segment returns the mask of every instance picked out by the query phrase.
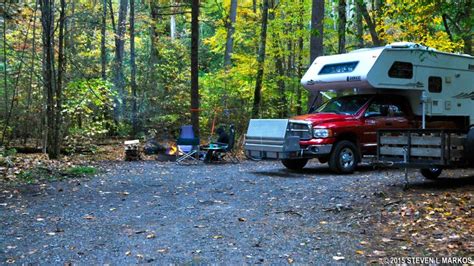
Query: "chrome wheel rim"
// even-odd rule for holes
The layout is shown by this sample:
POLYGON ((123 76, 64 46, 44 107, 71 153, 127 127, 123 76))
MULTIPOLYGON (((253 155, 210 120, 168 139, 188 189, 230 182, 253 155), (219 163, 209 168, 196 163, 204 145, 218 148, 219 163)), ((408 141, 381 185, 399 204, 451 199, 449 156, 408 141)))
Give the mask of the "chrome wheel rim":
POLYGON ((343 148, 340 154, 340 163, 343 168, 348 168, 353 166, 355 158, 354 153, 350 148, 343 148))

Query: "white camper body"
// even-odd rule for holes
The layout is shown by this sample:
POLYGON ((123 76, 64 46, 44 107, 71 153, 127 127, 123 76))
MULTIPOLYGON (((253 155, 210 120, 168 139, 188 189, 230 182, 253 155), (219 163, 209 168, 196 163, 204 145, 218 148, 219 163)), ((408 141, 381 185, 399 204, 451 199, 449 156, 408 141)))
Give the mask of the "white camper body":
POLYGON ((359 93, 388 93, 405 95, 410 101, 412 109, 416 115, 439 116, 459 116, 468 118, 470 123, 474 125, 474 56, 455 54, 440 52, 414 43, 395 43, 384 47, 357 50, 346 54, 317 57, 301 80, 302 85, 309 90, 353 90, 359 93))

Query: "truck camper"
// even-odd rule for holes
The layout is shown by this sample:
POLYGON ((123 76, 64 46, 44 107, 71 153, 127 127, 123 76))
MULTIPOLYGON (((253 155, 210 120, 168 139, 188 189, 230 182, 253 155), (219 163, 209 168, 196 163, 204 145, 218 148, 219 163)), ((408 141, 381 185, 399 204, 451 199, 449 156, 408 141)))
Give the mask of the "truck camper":
POLYGON ((318 158, 321 163, 328 162, 331 169, 338 173, 352 173, 363 156, 373 155, 382 163, 393 165, 409 165, 413 159, 418 167, 425 167, 423 172, 425 176, 434 177, 442 167, 453 165, 470 165, 474 164, 467 152, 474 151, 474 129, 468 130, 474 123, 474 57, 467 55, 445 53, 414 43, 394 43, 383 47, 356 50, 350 53, 317 57, 301 80, 301 84, 310 91, 341 91, 344 96, 331 99, 307 114, 287 119, 251 119, 246 137, 245 146, 246 155, 251 158, 280 160, 288 169, 302 169, 309 159, 318 158), (417 141, 433 135, 432 143, 439 143, 438 147, 417 141), (405 136, 399 139, 414 141, 396 143, 397 136, 405 136), (454 160, 446 156, 453 154, 457 156, 454 160), (458 144, 451 154, 453 143, 458 144), (417 147, 406 147, 417 142, 417 147), (438 157, 431 156, 436 149, 438 157), (405 134, 416 135, 413 139, 405 134))

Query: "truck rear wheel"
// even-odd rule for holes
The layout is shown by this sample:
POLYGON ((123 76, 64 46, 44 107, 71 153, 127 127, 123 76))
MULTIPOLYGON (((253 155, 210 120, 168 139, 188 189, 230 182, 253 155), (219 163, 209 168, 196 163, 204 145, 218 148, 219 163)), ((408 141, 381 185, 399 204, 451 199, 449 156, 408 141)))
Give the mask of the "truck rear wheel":
POLYGON ((308 160, 309 159, 284 159, 280 162, 288 169, 293 170, 301 170, 307 164, 308 160))
POLYGON ((330 155, 329 160, 329 166, 331 170, 339 174, 349 174, 353 173, 359 161, 359 158, 357 146, 352 142, 345 140, 336 143, 330 155))
POLYGON ((442 171, 442 168, 424 168, 426 169, 421 169, 421 174, 427 179, 433 180, 438 178, 440 175, 442 171))

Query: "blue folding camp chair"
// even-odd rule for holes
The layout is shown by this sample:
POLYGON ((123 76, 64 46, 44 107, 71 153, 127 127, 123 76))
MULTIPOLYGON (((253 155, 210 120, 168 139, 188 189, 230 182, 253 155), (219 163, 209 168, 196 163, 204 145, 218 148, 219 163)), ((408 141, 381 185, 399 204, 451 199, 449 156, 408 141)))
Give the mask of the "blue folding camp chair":
POLYGON ((200 143, 199 138, 195 137, 192 125, 185 125, 181 127, 180 137, 177 140, 178 152, 176 153, 177 157, 176 161, 178 164, 182 162, 187 159, 191 159, 195 161, 199 160, 199 147, 200 143))

